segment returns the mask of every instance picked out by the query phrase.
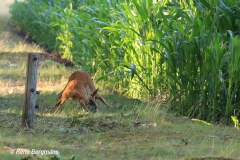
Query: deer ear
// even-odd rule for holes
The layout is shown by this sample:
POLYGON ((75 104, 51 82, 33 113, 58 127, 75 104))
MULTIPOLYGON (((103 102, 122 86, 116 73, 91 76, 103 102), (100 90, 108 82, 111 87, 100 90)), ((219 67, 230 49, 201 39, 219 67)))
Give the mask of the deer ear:
POLYGON ((98 88, 90 95, 93 97, 94 97, 98 90, 98 88))
POLYGON ((86 87, 87 95, 91 95, 89 86, 87 85, 86 87))

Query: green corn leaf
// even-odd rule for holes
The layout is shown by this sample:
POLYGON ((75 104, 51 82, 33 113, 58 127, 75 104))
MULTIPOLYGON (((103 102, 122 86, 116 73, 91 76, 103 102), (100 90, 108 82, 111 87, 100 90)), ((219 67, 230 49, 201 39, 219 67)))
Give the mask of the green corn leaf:
POLYGON ((147 20, 148 16, 148 13, 144 11, 143 6, 141 6, 139 5, 137 0, 132 0, 133 3, 137 10, 139 14, 143 20, 147 20))
POLYGON ((198 119, 194 118, 191 120, 198 122, 200 122, 207 125, 212 126, 212 124, 203 120, 198 119))
POLYGON ((209 5, 210 4, 205 1, 207 0, 200 0, 200 1, 204 7, 205 7, 210 10, 211 8, 211 6, 209 5))
POLYGON ((239 128, 239 121, 237 117, 235 116, 231 116, 232 122, 233 120, 234 126, 235 128, 239 128))
POLYGON ((131 64, 130 67, 131 75, 131 79, 133 79, 133 78, 136 73, 136 68, 135 64, 131 64))
POLYGON ((100 82, 101 81, 107 79, 108 75, 103 75, 99 77, 98 77, 96 81, 96 82, 100 82))

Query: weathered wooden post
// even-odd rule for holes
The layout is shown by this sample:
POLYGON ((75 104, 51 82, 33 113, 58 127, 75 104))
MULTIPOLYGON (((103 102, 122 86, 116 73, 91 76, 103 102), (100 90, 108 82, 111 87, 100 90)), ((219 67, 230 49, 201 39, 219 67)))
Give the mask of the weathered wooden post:
POLYGON ((23 108, 22 113, 22 127, 33 128, 34 112, 35 107, 36 91, 37 82, 38 70, 39 54, 29 53, 28 58, 26 77, 25 92, 25 99, 23 108))

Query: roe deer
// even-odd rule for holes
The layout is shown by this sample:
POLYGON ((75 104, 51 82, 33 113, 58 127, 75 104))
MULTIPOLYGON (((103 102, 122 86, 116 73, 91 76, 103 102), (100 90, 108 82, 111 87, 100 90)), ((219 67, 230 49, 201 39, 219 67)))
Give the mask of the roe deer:
MULTIPOLYGON (((93 93, 96 89, 95 87, 92 79, 88 73, 83 71, 75 71, 69 78, 68 82, 72 81, 70 80, 76 80, 81 81, 85 84, 83 85, 88 85, 90 89, 91 93, 93 93)), ((98 93, 96 93, 94 97, 93 95, 93 97, 100 100, 107 106, 111 108, 111 107, 102 96, 98 93)), ((57 102, 60 98, 61 100, 62 94, 63 92, 60 92, 56 100, 57 102)))
POLYGON ((58 107, 52 115, 56 114, 57 112, 65 102, 67 99, 78 100, 80 104, 83 108, 89 112, 89 111, 86 106, 87 103, 88 105, 91 101, 95 107, 96 111, 98 108, 98 107, 96 103, 94 98, 93 98, 97 93, 98 89, 95 89, 93 93, 91 95, 90 90, 90 89, 88 85, 86 85, 86 88, 83 82, 76 80, 72 80, 68 82, 64 89, 61 93, 61 100, 56 102, 55 106, 59 106, 58 107))

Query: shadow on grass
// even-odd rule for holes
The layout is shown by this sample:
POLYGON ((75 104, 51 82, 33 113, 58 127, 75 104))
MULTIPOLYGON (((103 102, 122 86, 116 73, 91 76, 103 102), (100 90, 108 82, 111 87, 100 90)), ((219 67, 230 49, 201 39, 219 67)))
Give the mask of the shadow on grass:
MULTIPOLYGON (((197 152, 196 156, 209 154, 209 152, 205 153, 212 139, 208 139, 212 132, 210 126, 196 125, 187 121, 189 120, 177 119, 175 126, 168 120, 172 117, 165 117, 159 113, 159 108, 150 108, 143 102, 136 100, 130 99, 116 95, 102 95, 110 104, 113 108, 108 108, 98 100, 100 112, 94 113, 89 113, 85 112, 78 102, 69 100, 65 103, 59 112, 55 116, 51 116, 50 108, 55 102, 56 94, 51 92, 42 92, 37 97, 36 102, 41 108, 35 110, 34 130, 22 129, 20 125, 21 121, 21 114, 23 103, 23 94, 13 94, 0 97, 0 147, 7 146, 13 148, 17 148, 41 150, 58 150, 62 159, 69 159, 74 155, 79 159, 159 159, 182 159, 185 157, 195 157, 192 153, 197 152), (154 119, 154 114, 156 114, 157 119, 154 119), (179 154, 184 152, 186 155, 179 154), (187 143, 183 139, 189 141, 187 143), (144 115, 147 111, 149 113, 144 115)), ((1 158, 8 159, 22 159, 31 156, 27 159, 50 159, 55 156, 51 154, 45 155, 37 154, 33 155, 15 154, 11 154, 5 150, 0 150, 1 158)), ((222 149, 234 145, 231 139, 229 142, 219 137, 224 137, 228 133, 222 133, 222 128, 220 132, 216 131, 215 145, 220 147, 216 153, 222 154, 222 149)))
MULTIPOLYGON (((24 104, 24 94, 13 94, 0 97, 0 127, 1 137, 0 142, 2 147, 7 146, 13 148, 23 148, 30 149, 49 150, 54 149, 59 151, 63 157, 70 157, 75 153, 77 149, 89 142, 89 139, 96 141, 96 134, 103 134, 107 131, 117 128, 127 128, 136 115, 135 111, 135 107, 141 103, 137 100, 133 100, 115 95, 105 95, 106 100, 113 106, 109 108, 97 100, 100 112, 94 113, 89 113, 85 112, 78 102, 69 100, 64 104, 60 110, 55 116, 51 116, 52 111, 51 106, 55 103, 56 93, 40 93, 36 98, 36 104, 40 106, 40 109, 35 109, 34 126, 34 130, 22 129, 21 126, 21 118, 22 108, 24 104)), ((16 159, 20 157, 25 157, 22 155, 12 155, 0 150, 0 154, 4 154, 7 158, 16 159)))
MULTIPOLYGON (((102 141, 109 142, 108 148, 104 151, 104 155, 115 157, 117 150, 119 158, 122 153, 120 153, 116 144, 114 149, 110 147, 111 143, 110 140, 125 141, 125 136, 133 136, 129 132, 133 126, 140 126, 141 122, 135 120, 139 117, 140 108, 147 105, 139 100, 122 97, 116 94, 108 95, 102 95, 113 108, 109 108, 97 100, 99 107, 99 112, 95 113, 89 113, 85 112, 78 102, 69 100, 65 103, 55 116, 52 116, 53 110, 50 108, 55 104, 55 100, 57 96, 55 88, 59 88, 61 82, 65 84, 64 76, 69 74, 70 69, 62 69, 54 63, 46 63, 40 64, 39 71, 39 80, 38 87, 44 82, 43 90, 36 98, 36 105, 40 105, 40 109, 35 109, 34 126, 33 130, 26 129, 21 128, 21 116, 24 103, 24 91, 27 53, 0 53, 0 112, 0 146, 3 147, 5 146, 17 149, 17 148, 41 150, 58 150, 63 159, 68 159, 73 155, 77 155, 78 159, 84 159, 87 157, 90 159, 98 159, 95 155, 102 156, 100 159, 106 158, 96 146, 101 148, 102 141), (57 87, 48 91, 45 90, 50 88, 49 82, 51 78, 53 82, 57 87), (5 93, 1 93, 3 86, 5 93), (17 89, 18 83, 22 83, 17 89), (11 87, 15 89, 11 93, 11 87)), ((11 154, 4 150, 0 150, 1 158, 6 159, 22 159, 27 157, 27 155, 21 154, 11 154)), ((34 159, 50 159, 54 155, 40 155, 38 153, 34 159)), ((138 134, 142 138, 141 131, 133 135, 138 134)), ((143 122, 145 127, 149 122, 143 122)))

